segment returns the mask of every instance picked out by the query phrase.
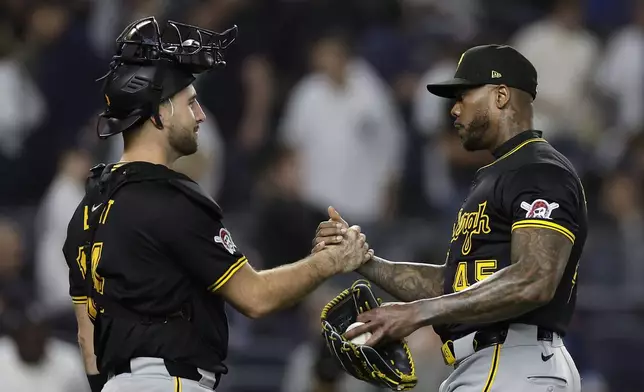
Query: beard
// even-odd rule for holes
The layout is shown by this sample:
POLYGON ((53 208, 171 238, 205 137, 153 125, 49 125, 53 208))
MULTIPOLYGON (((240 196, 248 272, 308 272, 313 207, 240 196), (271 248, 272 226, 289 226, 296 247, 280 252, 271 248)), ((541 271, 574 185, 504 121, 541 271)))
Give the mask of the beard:
POLYGON ((170 147, 176 151, 181 156, 187 156, 196 153, 198 149, 198 143, 197 134, 194 130, 194 128, 188 128, 184 127, 172 126, 169 131, 169 141, 170 147))
POLYGON ((487 109, 483 110, 477 110, 474 118, 469 124, 459 129, 459 136, 464 149, 468 151, 474 151, 486 149, 487 147, 484 141, 485 136, 489 127, 489 113, 487 109))

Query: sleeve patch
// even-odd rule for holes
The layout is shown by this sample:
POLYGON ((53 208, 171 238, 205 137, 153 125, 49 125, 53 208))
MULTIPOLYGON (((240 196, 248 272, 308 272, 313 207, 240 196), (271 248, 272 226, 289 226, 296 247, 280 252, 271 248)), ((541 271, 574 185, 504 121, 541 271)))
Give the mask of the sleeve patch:
POLYGON ((234 254, 237 249, 237 247, 233 241, 231 236, 228 230, 224 228, 221 228, 218 235, 214 237, 214 241, 222 245, 231 255, 234 254))
POLYGON ((526 211, 525 218, 551 219, 550 216, 554 210, 558 208, 560 204, 553 202, 549 203, 545 200, 541 199, 537 199, 530 203, 523 201, 521 202, 520 207, 526 211))

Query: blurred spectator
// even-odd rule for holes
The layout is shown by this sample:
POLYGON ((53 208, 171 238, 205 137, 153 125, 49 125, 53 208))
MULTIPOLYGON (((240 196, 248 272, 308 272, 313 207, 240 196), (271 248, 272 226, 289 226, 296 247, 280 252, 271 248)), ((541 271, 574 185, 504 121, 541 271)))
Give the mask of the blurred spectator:
POLYGON ((600 47, 595 37, 583 27, 581 0, 558 0, 549 16, 522 29, 512 38, 512 45, 526 56, 534 65, 537 70, 539 83, 537 98, 534 105, 534 127, 544 131, 544 136, 552 142, 562 139, 585 143, 593 139, 599 125, 598 112, 592 102, 589 88, 595 66, 598 60, 600 47))
POLYGON ((612 35, 608 41, 596 74, 595 83, 603 98, 608 100, 604 106, 613 110, 605 110, 609 130, 601 141, 599 152, 604 164, 612 168, 626 148, 628 140, 634 133, 639 131, 644 123, 644 117, 642 109, 644 105, 644 0, 635 0, 633 9, 631 23, 612 35))
POLYGON ((596 74, 596 82, 602 93, 614 99, 617 112, 611 124, 617 128, 632 132, 637 131, 644 122, 644 114, 642 110, 644 106, 644 1, 636 0, 631 23, 621 29, 609 39, 596 74))
MULTIPOLYGON (((271 152, 264 167, 262 179, 256 192, 257 198, 253 201, 256 208, 254 216, 256 224, 252 230, 252 243, 261 260, 261 269, 274 268, 306 257, 311 252, 311 241, 318 224, 329 217, 324 210, 319 210, 307 204, 301 197, 301 173, 298 152, 278 145, 271 152)), ((254 322, 253 329, 258 332, 274 338, 287 337, 296 345, 306 336, 303 325, 306 321, 299 304, 254 322)))
MULTIPOLYGON (((602 249, 606 255, 618 256, 625 263, 619 272, 618 280, 615 285, 623 290, 633 299, 642 298, 644 293, 644 240, 644 206, 642 202, 642 190, 634 180, 624 173, 617 173, 606 181, 603 193, 604 211, 608 216, 602 227, 609 230, 605 238, 611 238, 609 242, 603 244, 602 249)), ((609 284, 607 271, 600 277, 605 284, 609 284)), ((616 266, 610 265, 610 269, 616 270, 616 266)))
POLYGON ((20 61, 19 55, 20 44, 11 25, 7 23, 0 23, 0 86, 3 86, 0 90, 0 159, 14 160, 19 157, 22 151, 24 141, 44 119, 47 109, 47 104, 38 87, 29 73, 25 70, 20 61))
POLYGON ((26 283, 23 279, 24 263, 24 243, 21 232, 16 224, 4 218, 0 217, 0 335, 2 334, 6 321, 4 317, 12 311, 23 309, 29 301, 30 294, 26 283))
POLYGON ((298 260, 310 253, 313 235, 317 226, 321 221, 329 219, 325 209, 317 209, 302 200, 302 173, 300 156, 295 150, 279 145, 272 150, 263 171, 264 175, 260 182, 256 193, 258 197, 255 202, 257 206, 256 220, 257 224, 253 237, 253 241, 263 260, 262 264, 264 268, 274 268, 286 263, 298 260), (276 222, 288 222, 288 224, 276 224, 276 222))
POLYGON ((39 303, 53 315, 60 313, 71 313, 71 300, 69 294, 69 273, 62 251, 63 244, 65 240, 70 217, 82 199, 85 193, 85 180, 89 174, 90 164, 90 157, 87 152, 80 150, 71 150, 62 155, 58 172, 43 199, 36 217, 37 222, 35 268, 36 292, 39 303))
POLYGON ((298 83, 288 100, 281 128, 281 139, 287 144, 300 152, 303 172, 303 194, 306 201, 321 209, 334 205, 349 221, 365 225, 386 217, 388 212, 393 211, 392 205, 395 186, 400 174, 404 141, 402 124, 393 104, 387 88, 368 64, 353 56, 347 40, 342 35, 332 34, 319 39, 312 49, 312 72, 298 83))
POLYGON ((11 335, 0 338, 0 377, 4 390, 11 391, 89 392, 79 351, 75 346, 52 338, 45 323, 33 317, 20 314, 10 321, 11 335))

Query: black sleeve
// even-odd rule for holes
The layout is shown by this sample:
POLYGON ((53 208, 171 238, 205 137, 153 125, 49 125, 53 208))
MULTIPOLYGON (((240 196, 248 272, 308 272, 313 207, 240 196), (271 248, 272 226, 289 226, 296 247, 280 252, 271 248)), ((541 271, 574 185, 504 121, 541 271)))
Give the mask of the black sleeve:
POLYGON ((77 208, 68 225, 67 236, 62 250, 69 270, 69 293, 74 304, 83 304, 87 302, 87 293, 85 283, 86 265, 85 256, 81 249, 83 242, 82 238, 85 227, 85 207, 83 202, 77 208))
POLYGON ((522 167, 505 178, 502 188, 503 209, 505 213, 512 217, 512 231, 518 228, 531 227, 538 227, 554 230, 566 236, 571 242, 575 243, 575 236, 578 232, 579 226, 580 201, 583 197, 576 175, 565 169, 551 164, 535 164, 522 167))
POLYGON ((190 201, 183 195, 178 195, 174 200, 171 216, 171 220, 164 220, 172 226, 165 230, 168 245, 174 256, 188 272, 192 277, 204 284, 204 288, 212 292, 218 291, 247 261, 234 242, 230 233, 224 226, 222 222, 208 214, 199 206, 190 201))

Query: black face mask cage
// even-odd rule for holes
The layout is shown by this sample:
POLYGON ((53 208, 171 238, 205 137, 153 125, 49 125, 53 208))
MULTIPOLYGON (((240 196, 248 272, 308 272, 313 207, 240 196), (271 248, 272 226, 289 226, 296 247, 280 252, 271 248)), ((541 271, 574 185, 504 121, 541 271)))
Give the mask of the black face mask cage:
POLYGON ((237 34, 237 25, 221 33, 174 21, 168 21, 163 31, 161 31, 158 23, 154 17, 148 17, 132 22, 117 39, 117 53, 113 58, 113 63, 134 63, 149 64, 161 60, 169 60, 183 68, 189 73, 198 74, 215 67, 225 66, 223 50, 235 41, 237 34))
MULTIPOLYGON (((142 108, 135 110, 141 112, 140 119, 151 115, 157 128, 162 129, 163 125, 158 113, 158 106, 161 102, 161 97, 163 89, 162 83, 167 68, 171 67, 178 68, 190 74, 198 74, 217 67, 225 66, 223 51, 234 42, 237 36, 238 29, 236 25, 221 33, 174 21, 168 21, 162 32, 155 17, 147 17, 136 21, 127 26, 116 40, 117 48, 116 54, 112 58, 109 72, 97 81, 106 80, 122 64, 154 65, 156 70, 147 93, 148 97, 142 108)), ((99 138, 106 138, 116 133, 99 133, 99 138)), ((109 107, 105 114, 109 119, 109 107)))

